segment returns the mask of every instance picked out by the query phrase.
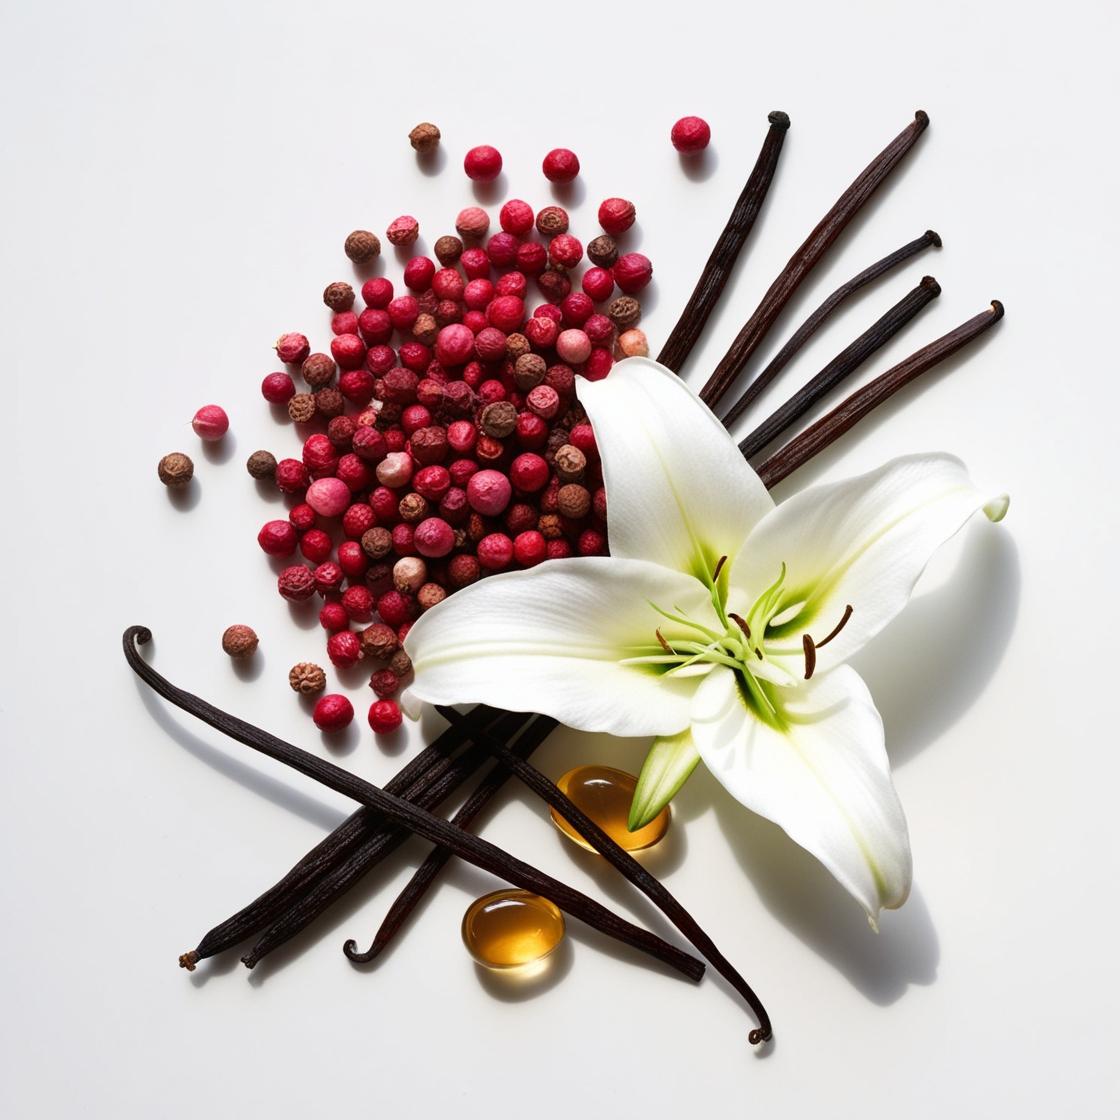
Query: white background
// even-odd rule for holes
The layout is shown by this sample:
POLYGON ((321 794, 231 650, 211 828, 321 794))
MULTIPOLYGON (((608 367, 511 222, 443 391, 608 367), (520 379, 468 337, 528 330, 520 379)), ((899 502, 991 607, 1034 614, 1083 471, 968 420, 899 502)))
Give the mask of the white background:
MULTIPOLYGON (((7 1116, 461 1115, 1047 1116, 1116 1114, 1116 640, 1116 21, 1112 4, 841 4, 758 6, 683 4, 673 17, 640 5, 104 3, 4 6, 2 363, 6 372, 4 583, 0 1106, 7 1116), (276 959, 248 975, 231 954, 187 976, 175 956, 272 880, 349 810, 348 804, 142 694, 118 653, 121 629, 139 621, 155 630, 154 662, 176 682, 380 781, 421 741, 380 749, 363 725, 340 749, 323 742, 285 682, 290 663, 323 655, 317 627, 293 621, 253 536, 280 507, 249 480, 242 462, 259 445, 291 454, 295 435, 272 419, 257 390, 277 334, 295 328, 327 342, 322 286, 352 273, 340 249, 346 232, 416 213, 428 245, 475 196, 459 168, 467 146, 494 142, 507 157, 503 190, 541 205, 552 199, 538 162, 556 144, 575 147, 584 161, 573 226, 589 239, 601 196, 635 198, 640 224, 630 240, 656 262, 645 323, 656 349, 669 330, 754 159, 772 108, 794 120, 769 203, 689 374, 699 382, 803 235, 918 106, 930 111, 931 130, 798 297, 771 345, 840 280, 932 225, 946 242, 851 303, 778 386, 773 405, 928 271, 945 294, 862 374, 868 376, 1000 298, 1009 316, 984 344, 907 393, 784 489, 866 468, 898 453, 940 447, 962 455, 979 482, 1014 496, 1004 525, 973 524, 936 562, 911 609, 858 660, 883 713, 916 856, 913 898, 872 935, 856 905, 805 855, 698 774, 680 798, 673 840, 649 860, 756 985, 774 1015, 776 1041, 766 1056, 747 1047, 748 1018, 718 979, 693 987, 608 946, 577 924, 547 985, 515 991, 479 975, 458 942, 463 907, 494 880, 458 867, 380 968, 361 974, 339 952, 344 936, 366 939, 424 848, 412 846, 276 959), (690 174, 668 144, 669 125, 686 112, 712 121, 713 150, 690 174), (155 480, 158 457, 178 447, 197 460, 193 498, 181 509, 155 480), (223 627, 249 621, 263 640, 251 673, 239 677, 217 646, 223 627), (233 433, 215 454, 197 444, 188 418, 209 400, 230 410, 233 433), (445 167, 422 174, 405 137, 421 118, 443 127, 445 167)), ((658 914, 553 833, 539 805, 511 791, 485 834, 663 931, 658 914)), ((593 759, 637 767, 644 745, 564 734, 538 755, 550 774, 593 759)))

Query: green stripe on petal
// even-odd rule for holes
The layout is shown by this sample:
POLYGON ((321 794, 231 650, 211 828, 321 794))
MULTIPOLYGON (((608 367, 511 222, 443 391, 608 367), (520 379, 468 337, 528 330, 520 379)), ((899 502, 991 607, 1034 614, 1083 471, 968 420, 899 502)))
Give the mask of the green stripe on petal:
POLYGON ((694 770, 700 757, 692 738, 691 731, 687 729, 676 735, 657 738, 648 753, 639 776, 629 814, 628 829, 635 832, 651 822, 674 797, 694 770))

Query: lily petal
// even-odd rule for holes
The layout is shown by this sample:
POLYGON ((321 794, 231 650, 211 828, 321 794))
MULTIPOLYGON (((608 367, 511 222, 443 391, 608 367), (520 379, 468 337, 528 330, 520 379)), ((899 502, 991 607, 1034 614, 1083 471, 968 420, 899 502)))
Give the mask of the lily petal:
POLYGON ((648 562, 598 557, 551 561, 535 569, 493 576, 460 590, 418 619, 404 643, 414 665, 414 682, 401 699, 406 711, 414 715, 421 701, 442 704, 474 702, 519 712, 530 711, 549 715, 576 729, 635 736, 677 733, 688 724, 690 700, 701 677, 665 674, 664 664, 619 664, 623 658, 662 654, 655 634, 659 628, 668 641, 687 633, 657 613, 651 603, 679 608, 708 625, 714 620, 708 591, 697 580, 648 562))
POLYGON ((880 717, 860 676, 844 665, 795 689, 772 690, 778 700, 779 718, 764 723, 744 694, 737 674, 721 667, 708 675, 698 689, 693 708, 692 736, 705 765, 738 801, 782 827, 791 838, 815 856, 864 907, 873 926, 881 907, 900 907, 909 893, 912 869, 907 825, 890 777, 880 717))
POLYGON ((733 555, 751 529, 774 505, 758 476, 749 466, 720 422, 678 376, 652 360, 632 357, 617 364, 606 379, 595 383, 582 381, 577 392, 593 424, 602 461, 609 512, 609 537, 612 556, 649 560, 707 580, 721 557, 733 555))
POLYGON ((848 604, 854 609, 842 630, 817 653, 815 672, 819 674, 844 661, 879 631, 906 605, 914 586, 935 551, 981 509, 993 520, 1000 520, 1007 507, 1006 496, 994 497, 975 488, 960 460, 940 453, 900 457, 869 473, 841 482, 813 487, 791 497, 766 516, 749 535, 730 574, 731 585, 748 601, 768 587, 784 562, 787 570, 775 617, 765 636, 766 654, 801 677, 805 668, 803 635, 821 643, 844 616, 848 604))
POLYGON ((678 792, 698 764, 700 757, 689 728, 676 735, 657 737, 647 755, 637 782, 629 813, 628 827, 630 831, 636 831, 652 821, 678 792))

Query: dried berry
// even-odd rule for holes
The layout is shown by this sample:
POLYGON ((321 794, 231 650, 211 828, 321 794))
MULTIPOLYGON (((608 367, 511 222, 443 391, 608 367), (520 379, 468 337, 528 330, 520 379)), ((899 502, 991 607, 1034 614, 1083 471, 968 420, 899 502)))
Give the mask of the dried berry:
POLYGON ((342 415, 345 407, 345 401, 340 391, 336 388, 328 386, 315 392, 314 397, 317 414, 325 418, 332 418, 342 415))
POLYGON ((634 223, 636 216, 636 210, 633 203, 625 199, 614 197, 604 200, 600 205, 598 211, 598 221, 607 234, 616 237, 629 229, 634 223))
POLYGON ((310 352, 310 345, 306 336, 297 332, 289 332, 280 336, 275 345, 279 359, 288 364, 301 363, 310 352))
POLYGON ((445 267, 451 267, 459 260, 463 250, 463 242, 457 237, 445 235, 437 239, 433 248, 438 261, 445 267))
POLYGON ((232 658, 238 659, 250 657, 257 649, 259 642, 258 636, 251 627, 241 624, 235 624, 227 628, 222 635, 222 650, 232 658))
POLYGON ((315 396, 310 393, 297 393, 288 401, 288 414, 292 421, 298 423, 308 423, 313 419, 317 412, 315 396))
POLYGON ((191 459, 183 453, 175 452, 165 455, 158 463, 158 475, 161 482, 169 488, 177 488, 184 487, 189 484, 193 476, 194 465, 191 459))
POLYGON ((204 441, 215 441, 221 439, 229 429, 229 419, 224 409, 214 404, 207 404, 198 409, 192 420, 192 427, 196 434, 204 441))
POLYGON ((455 222, 455 228, 461 237, 480 239, 485 236, 490 226, 490 218, 485 210, 477 206, 471 206, 460 211, 455 222))
POLYGON ((408 676, 412 671, 412 663, 411 659, 405 650, 399 648, 390 658, 388 664, 388 669, 400 680, 408 676))
POLYGON ((289 684, 292 690, 304 695, 310 695, 323 691, 326 684, 326 678, 324 670, 318 665, 308 662, 301 662, 292 667, 289 673, 289 684))
POLYGON ((296 392, 294 383, 290 375, 285 372, 274 372, 265 376, 261 385, 262 394, 266 400, 273 404, 286 404, 296 392))
POLYGON ((497 178, 501 171, 503 163, 501 155, 496 148, 488 145, 480 145, 469 150, 464 159, 464 170, 468 177, 474 181, 481 182, 489 182, 497 178))
POLYGON ((440 584, 433 582, 428 582, 421 587, 416 595, 418 605, 422 611, 426 611, 437 605, 446 598, 447 592, 440 584))
POLYGON ((617 348, 620 354, 625 357, 640 356, 648 356, 649 352, 648 340, 644 332, 638 328, 632 328, 622 332, 617 341, 617 348))
POLYGON ((422 122, 413 128, 409 134, 409 140, 413 149, 424 156, 435 151, 441 139, 441 133, 437 126, 429 122, 422 122))
POLYGON ((684 153, 692 153, 704 150, 710 142, 710 128, 706 121, 699 117, 693 116, 688 116, 680 119, 674 124, 671 130, 671 142, 678 151, 684 153))
POLYGON ((289 556, 294 553, 298 542, 297 531, 290 521, 277 519, 268 522, 262 527, 257 536, 258 544, 267 555, 282 556, 289 556))
POLYGON ((328 284, 323 293, 323 303, 334 312, 349 311, 353 306, 355 299, 354 288, 348 283, 340 281, 328 284))
POLYGON ((641 307, 638 301, 628 296, 617 297, 609 304, 607 313, 610 319, 619 330, 624 330, 635 325, 641 318, 641 307))
POLYGON ((578 482, 582 480, 586 469, 587 461, 585 454, 574 445, 570 443, 561 446, 556 452, 554 458, 554 465, 558 478, 563 482, 578 482))
POLYGON ((569 183, 578 176, 580 169, 580 162, 575 153, 568 149, 558 148, 550 151, 545 157, 542 164, 542 172, 549 181, 560 183, 569 183))
POLYGON ((618 258, 618 249, 614 238, 608 235, 600 235, 592 240, 587 247, 587 254, 590 260, 597 266, 608 269, 614 265, 618 258))
POLYGON ((591 495, 585 487, 577 483, 569 483, 560 487, 557 496, 559 514, 564 517, 577 520, 587 516, 591 508, 591 495))
POLYGON ((250 455, 246 463, 247 472, 255 479, 260 480, 272 479, 275 475, 277 460, 269 451, 259 450, 250 455))
POLYGON ((361 643, 357 634, 350 630, 344 630, 331 635, 327 642, 327 650, 328 656, 334 665, 341 668, 347 668, 355 664, 362 655, 361 643))
POLYGON ((419 224, 416 218, 410 215, 403 215, 394 219, 387 228, 386 235, 391 244, 398 246, 406 246, 412 244, 417 240, 419 233, 419 224))
POLYGON ((569 218, 567 212, 561 207, 552 205, 541 208, 536 217, 536 229, 542 236, 551 237, 561 234, 566 233, 569 227, 569 218))
POLYGON ((304 601, 310 598, 315 592, 314 578, 310 569, 303 565, 293 565, 282 570, 278 578, 278 589, 281 596, 290 601, 304 601))
POLYGON ((348 235, 345 241, 344 250, 347 257, 355 263, 366 263, 378 257, 381 250, 379 238, 371 232, 363 230, 357 230, 348 235))
POLYGON ((371 676, 369 686, 381 700, 394 696, 399 691, 400 681, 397 675, 390 668, 375 671, 371 676))
POLYGON ((397 651, 400 645, 396 631, 390 626, 382 622, 375 622, 363 630, 360 635, 360 644, 364 656, 382 660, 389 658, 397 651))
POLYGON ((306 383, 313 389, 318 389, 326 386, 334 379, 337 369, 336 364, 332 357, 323 353, 313 353, 308 356, 301 365, 301 375, 306 383))
POLYGON ((353 721, 354 711, 351 702, 344 696, 340 694, 329 694, 320 698, 313 709, 312 718, 318 728, 327 733, 336 732, 344 729, 353 721))
POLYGON ((377 734, 389 734, 401 727, 402 719, 401 711, 397 703, 390 699, 380 699, 370 706, 368 717, 368 721, 373 731, 377 734))
POLYGON ((517 419, 517 409, 508 401, 498 401, 484 407, 479 418, 480 427, 489 436, 500 439, 504 438, 512 434, 516 427, 517 419))

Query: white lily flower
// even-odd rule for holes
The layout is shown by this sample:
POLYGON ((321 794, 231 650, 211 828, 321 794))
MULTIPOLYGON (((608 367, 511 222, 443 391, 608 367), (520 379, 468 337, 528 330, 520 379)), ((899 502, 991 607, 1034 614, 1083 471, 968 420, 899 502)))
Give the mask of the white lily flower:
POLYGON ((416 622, 405 641, 416 675, 403 700, 412 715, 422 701, 443 704, 482 702, 504 709, 545 713, 577 729, 627 736, 657 735, 642 772, 631 816, 632 829, 648 821, 671 799, 701 759, 736 799, 774 822, 821 861, 864 907, 873 926, 881 908, 901 906, 910 891, 911 859, 906 821, 890 776, 881 720, 863 680, 844 662, 901 610, 933 552, 981 509, 995 522, 1006 513, 1007 498, 986 496, 973 486, 961 462, 945 454, 908 455, 856 479, 809 488, 777 506, 719 421, 673 373, 649 359, 621 361, 602 382, 580 384, 579 394, 596 432, 609 508, 610 556, 551 561, 533 569, 494 576, 455 593, 416 622))

